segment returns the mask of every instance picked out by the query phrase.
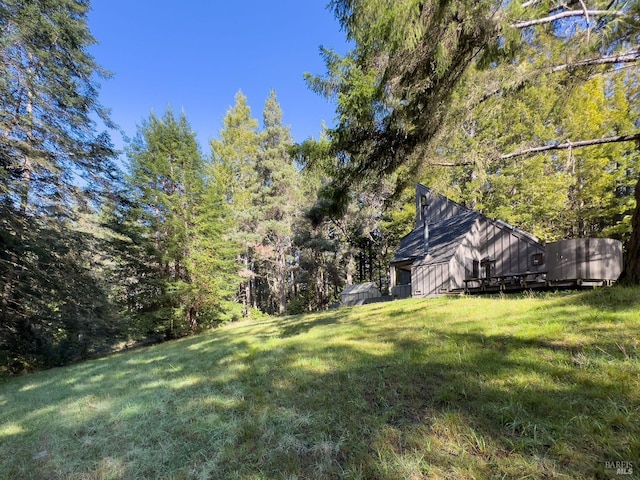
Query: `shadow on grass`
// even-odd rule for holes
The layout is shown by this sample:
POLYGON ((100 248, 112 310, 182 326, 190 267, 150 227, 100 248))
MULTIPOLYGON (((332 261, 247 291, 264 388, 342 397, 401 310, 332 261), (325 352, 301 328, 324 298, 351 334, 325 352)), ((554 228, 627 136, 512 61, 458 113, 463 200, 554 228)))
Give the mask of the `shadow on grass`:
POLYGON ((567 303, 575 303, 607 311, 617 311, 636 312, 640 316, 640 296, 638 293, 638 287, 630 286, 617 285, 609 288, 598 288, 593 290, 582 292, 581 294, 568 296, 566 298, 567 303))
POLYGON ((341 309, 333 310, 329 313, 310 315, 299 315, 285 318, 278 321, 279 334, 280 338, 286 338, 306 333, 313 328, 337 324, 347 318, 351 309, 343 308, 341 309))
MULTIPOLYGON (((15 380, 1 388, 0 472, 8 478, 486 478, 608 478, 604 462, 640 461, 639 358, 615 355, 616 345, 640 334, 630 309, 607 308, 595 292, 572 296, 560 296, 544 306, 544 315, 556 322, 567 322, 568 333, 579 335, 580 342, 551 337, 538 319, 539 337, 509 332, 493 333, 486 325, 454 323, 424 314, 426 303, 403 303, 390 313, 389 307, 369 307, 360 311, 348 309, 324 314, 265 321, 175 342, 15 380), (410 332, 394 325, 392 316, 423 315, 410 332), (585 307, 583 318, 576 319, 576 307, 585 307), (600 310, 610 310, 614 316, 596 317, 600 310), (603 322, 615 328, 602 330, 603 322)), ((515 310, 496 311, 496 324, 518 315, 515 310)))

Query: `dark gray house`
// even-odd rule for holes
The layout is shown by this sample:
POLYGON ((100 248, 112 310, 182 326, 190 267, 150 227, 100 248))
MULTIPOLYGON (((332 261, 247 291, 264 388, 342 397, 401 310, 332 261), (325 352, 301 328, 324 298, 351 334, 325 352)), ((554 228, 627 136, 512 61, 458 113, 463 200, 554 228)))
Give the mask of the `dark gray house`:
POLYGON ((535 237, 501 221, 489 218, 482 214, 458 204, 418 183, 416 187, 416 217, 414 229, 402 239, 390 266, 390 288, 395 298, 435 296, 471 288, 482 288, 489 283, 507 285, 529 281, 543 281, 546 272, 545 245, 535 237))

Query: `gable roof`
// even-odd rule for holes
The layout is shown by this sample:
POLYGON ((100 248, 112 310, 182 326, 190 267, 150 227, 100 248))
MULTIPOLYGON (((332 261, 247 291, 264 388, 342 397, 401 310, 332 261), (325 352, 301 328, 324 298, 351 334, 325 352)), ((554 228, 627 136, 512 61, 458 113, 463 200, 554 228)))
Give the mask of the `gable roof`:
POLYGON ((442 195, 423 185, 418 183, 416 186, 415 203, 416 201, 416 211, 415 228, 423 226, 423 217, 425 214, 429 224, 436 223, 472 210, 442 195), (423 212, 422 197, 426 203, 426 208, 423 212))
POLYGON ((457 203, 421 184, 416 184, 416 220, 415 227, 409 234, 402 238, 399 247, 392 260, 392 264, 402 263, 431 264, 447 262, 455 253, 458 247, 479 218, 503 230, 507 230, 513 235, 530 244, 541 244, 535 236, 516 228, 500 220, 488 218, 484 214, 477 212, 457 203), (429 227, 429 239, 428 254, 425 258, 423 232, 423 215, 427 219, 429 227), (426 201, 426 207, 423 212, 422 205, 422 200, 426 201))
MULTIPOLYGON (((423 260, 428 263, 440 263, 447 262, 455 253, 458 247, 475 223, 482 215, 469 209, 461 213, 438 222, 429 224, 429 241, 428 256, 423 260)), ((400 245, 391 263, 400 263, 424 257, 423 226, 418 226, 401 240, 400 245)))

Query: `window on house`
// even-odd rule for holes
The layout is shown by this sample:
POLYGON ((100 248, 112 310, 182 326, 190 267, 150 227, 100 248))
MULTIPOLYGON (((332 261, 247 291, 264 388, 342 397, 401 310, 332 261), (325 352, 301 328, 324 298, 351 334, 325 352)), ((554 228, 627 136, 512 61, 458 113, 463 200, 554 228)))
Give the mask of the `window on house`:
POLYGON ((472 269, 472 278, 479 278, 480 274, 480 262, 477 260, 473 260, 472 269))

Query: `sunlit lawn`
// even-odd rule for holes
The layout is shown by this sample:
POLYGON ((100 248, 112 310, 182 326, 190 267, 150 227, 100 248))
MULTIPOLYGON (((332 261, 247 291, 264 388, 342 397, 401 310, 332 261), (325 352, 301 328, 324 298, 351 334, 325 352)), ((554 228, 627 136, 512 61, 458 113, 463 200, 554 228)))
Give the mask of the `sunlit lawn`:
POLYGON ((175 479, 342 478, 365 479, 476 478, 619 478, 606 462, 629 461, 640 474, 640 289, 617 288, 586 292, 528 296, 448 298, 378 304, 311 315, 233 324, 208 334, 54 370, 0 382, 0 477, 10 479, 175 479))

